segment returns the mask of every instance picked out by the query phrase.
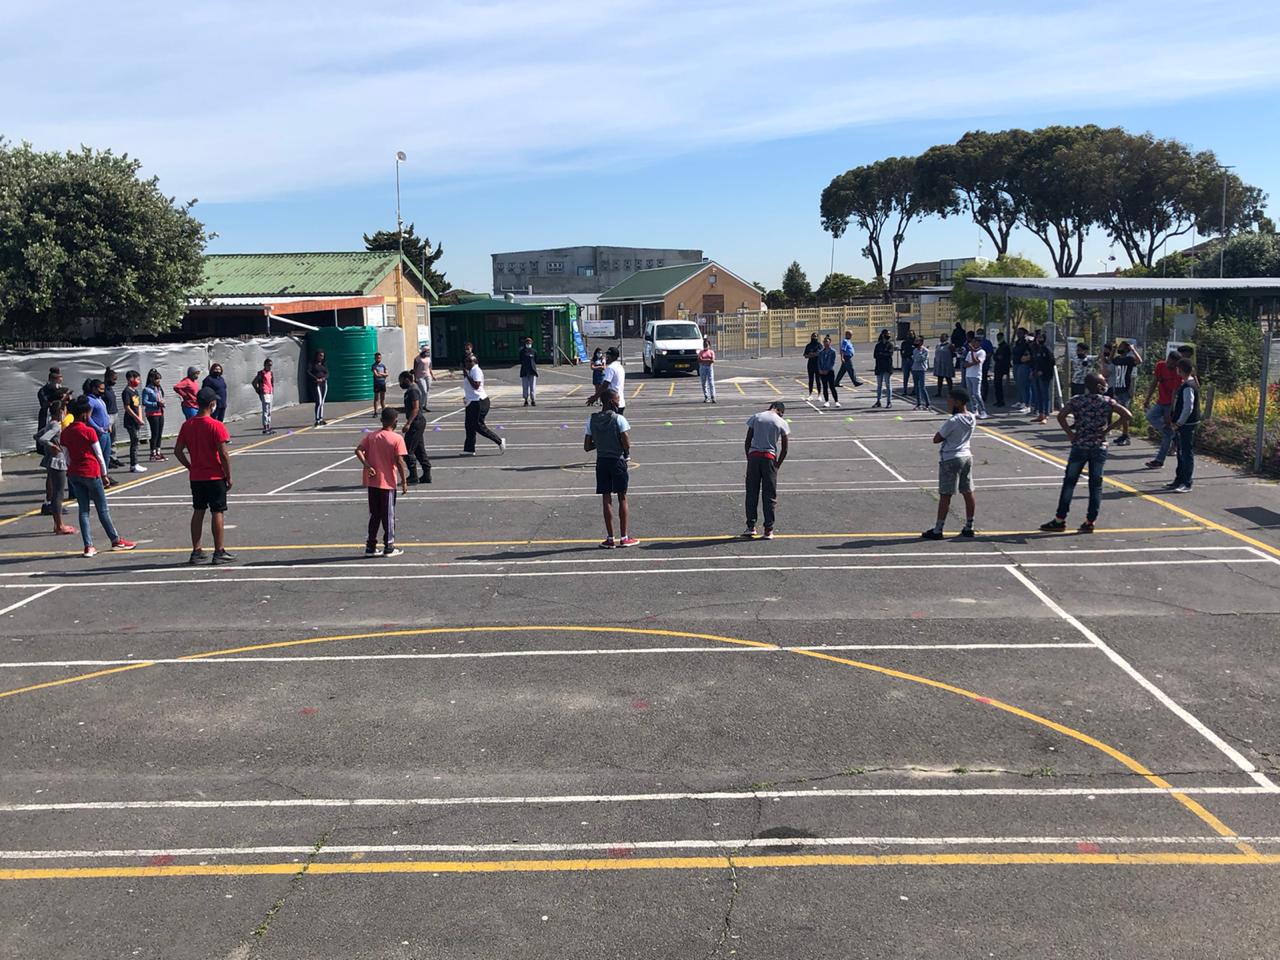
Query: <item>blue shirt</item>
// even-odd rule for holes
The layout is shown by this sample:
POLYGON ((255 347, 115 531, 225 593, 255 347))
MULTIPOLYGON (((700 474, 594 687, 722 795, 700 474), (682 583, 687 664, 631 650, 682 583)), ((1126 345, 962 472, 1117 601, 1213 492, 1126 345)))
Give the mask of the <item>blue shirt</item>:
POLYGON ((89 422, 99 434, 110 432, 111 421, 105 405, 102 399, 91 394, 88 398, 90 407, 89 422))
POLYGON ((846 359, 852 359, 855 353, 855 349, 851 340, 846 338, 841 340, 840 349, 842 357, 846 359))
POLYGON ((836 361, 836 352, 828 346, 818 354, 818 367, 820 371, 830 371, 834 370, 836 361))

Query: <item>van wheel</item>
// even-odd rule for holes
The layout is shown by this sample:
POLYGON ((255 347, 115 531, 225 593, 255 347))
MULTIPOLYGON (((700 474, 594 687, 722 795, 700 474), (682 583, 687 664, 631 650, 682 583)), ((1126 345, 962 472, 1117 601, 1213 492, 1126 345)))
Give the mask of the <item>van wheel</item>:
POLYGON ((643 372, 647 374, 651 374, 651 370, 649 364, 642 357, 642 364, 643 372))

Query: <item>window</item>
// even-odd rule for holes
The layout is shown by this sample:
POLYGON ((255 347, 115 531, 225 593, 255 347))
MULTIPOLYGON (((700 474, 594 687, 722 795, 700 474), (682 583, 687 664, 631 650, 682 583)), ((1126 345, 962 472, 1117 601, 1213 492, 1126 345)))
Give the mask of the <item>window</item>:
POLYGON ((623 268, 629 271, 631 268, 631 263, 630 259, 623 259, 623 268))
POLYGON ((612 262, 612 270, 616 272, 620 270, 620 265, 618 260, 614 259, 612 262))
POLYGON ((387 303, 385 307, 386 326, 398 326, 398 305, 395 303, 387 303))
POLYGON ((427 306, 424 304, 418 304, 415 309, 417 322, 419 326, 426 324, 427 320, 427 306))
POLYGON ((664 266, 664 259, 657 259, 656 262, 656 266, 660 268, 664 266))
POLYGON ((577 276, 582 277, 593 277, 595 274, 594 266, 579 266, 576 268, 577 276))
POLYGON ((539 267, 539 261, 529 261, 529 273, 534 274, 538 273, 539 267))
POLYGON ((515 274, 517 272, 515 263, 507 263, 507 272, 511 274, 515 274))
POLYGON ((654 260, 650 257, 646 262, 646 267, 650 269, 654 267, 654 260))
POLYGON ((497 273, 501 275, 504 271, 504 264, 500 263, 497 263, 495 268, 497 273))
POLYGON ((546 267, 546 271, 548 274, 564 272, 564 261, 560 260, 548 260, 546 267))

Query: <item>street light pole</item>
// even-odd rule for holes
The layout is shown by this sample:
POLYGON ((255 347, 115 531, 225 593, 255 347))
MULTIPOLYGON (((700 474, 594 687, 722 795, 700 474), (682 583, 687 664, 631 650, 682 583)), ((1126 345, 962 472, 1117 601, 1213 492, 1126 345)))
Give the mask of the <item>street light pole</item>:
POLYGON ((403 223, 401 215, 400 192, 400 164, 406 161, 407 157, 404 151, 397 151, 395 156, 396 202, 396 213, 398 244, 398 257, 396 273, 397 320, 402 330, 405 329, 403 286, 402 280, 403 270, 403 223))
POLYGON ((1222 197, 1219 263, 1219 279, 1223 278, 1224 272, 1224 259, 1226 236, 1226 212, 1228 172, 1235 168, 1229 165, 1223 165, 1222 197))

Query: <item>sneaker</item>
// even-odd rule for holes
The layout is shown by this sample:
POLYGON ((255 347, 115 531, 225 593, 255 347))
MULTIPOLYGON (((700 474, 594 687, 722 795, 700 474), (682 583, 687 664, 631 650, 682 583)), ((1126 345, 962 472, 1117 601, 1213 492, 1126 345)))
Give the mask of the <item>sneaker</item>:
POLYGON ((523 406, 526 407, 530 406, 529 405, 528 399, 523 402, 523 406))
POLYGON ((1039 530, 1049 532, 1055 532, 1064 531, 1066 527, 1065 519, 1060 519, 1056 518, 1052 520, 1040 525, 1039 530))
POLYGON ((741 535, 744 539, 753 539, 758 536, 757 528, 753 525, 748 525, 741 535))
POLYGON ((971 526, 966 526, 961 529, 958 536, 965 538, 974 538, 976 535, 974 528, 971 526))
POLYGON ((825 400, 823 402, 823 407, 825 408, 829 408, 830 406, 830 402, 825 400))
POLYGON ((220 551, 216 550, 212 556, 212 564, 217 565, 235 562, 237 558, 235 556, 224 549, 220 551))
POLYGON ((1144 466, 1149 469, 1159 469, 1163 467, 1163 460, 1152 459, 1144 463, 1144 466))
POLYGON ((873 405, 873 409, 876 408, 880 408, 883 406, 882 405, 880 401, 876 401, 873 405))
POLYGON ((121 538, 112 543, 112 551, 130 551, 136 548, 137 544, 124 538, 121 538))
POLYGON ((764 531, 762 539, 767 540, 773 540, 775 537, 773 529, 766 527, 764 531))
POLYGON ((944 534, 933 527, 922 532, 921 536, 925 539, 938 541, 944 539, 944 534))
POLYGON ((40 511, 40 516, 48 516, 52 515, 53 509, 51 503, 47 502, 42 504, 40 511))
POLYGON ((1192 490, 1192 486, 1185 484, 1181 484, 1172 488, 1169 492, 1180 494, 1190 493, 1192 490))
POLYGON ((376 546, 367 546, 364 552, 364 557, 375 557, 379 555, 379 553, 376 546))
POLYGON ((617 541, 617 547, 622 548, 631 547, 637 545, 640 541, 636 538, 630 536, 626 536, 617 541))
POLYGON ((205 562, 209 557, 203 549, 194 549, 189 556, 188 565, 196 565, 205 562))
POLYGON ((463 451, 460 456, 467 457, 473 457, 476 455, 474 451, 463 451))
POLYGON ((86 558, 91 558, 97 555, 97 551, 95 547, 91 545, 85 547, 82 556, 86 558))
POLYGON ((1081 534, 1091 534, 1095 531, 1095 526, 1093 521, 1086 520, 1079 525, 1077 532, 1081 534))
POLYGON ((1115 440, 1114 442, 1116 446, 1126 446, 1131 445, 1131 440, 1129 436, 1125 435, 1115 440))
POLYGON ((837 401, 837 402, 834 403, 834 407, 838 409, 841 408, 841 403, 837 401))
POLYGON ((123 466, 122 462, 117 458, 111 457, 108 464, 109 468, 113 469, 117 469, 123 466))
POLYGON ((505 438, 500 438, 499 443, 499 448, 500 454, 505 454, 507 447, 507 443, 505 438))
POLYGON ((536 400, 532 400, 529 404, 533 407, 534 407, 538 406, 536 400))
POLYGON ((423 473, 420 482, 423 484, 432 484, 432 479, 430 471, 423 473))
POLYGON ((984 420, 989 418, 989 413, 985 412, 981 412, 977 415, 977 419, 984 420))
POLYGON ((147 472, 147 468, 142 466, 141 464, 133 464, 130 468, 129 472, 137 474, 138 473, 143 473, 147 472))
POLYGON ((614 538, 610 536, 600 543, 599 547, 603 549, 613 549, 616 545, 614 538))
POLYGON ((383 557, 388 558, 397 557, 403 555, 405 551, 401 548, 393 547, 382 552, 383 557))
POLYGON ((409 485, 415 485, 419 483, 419 477, 415 474, 409 474, 406 478, 406 483, 409 485))

